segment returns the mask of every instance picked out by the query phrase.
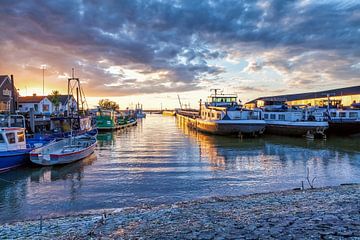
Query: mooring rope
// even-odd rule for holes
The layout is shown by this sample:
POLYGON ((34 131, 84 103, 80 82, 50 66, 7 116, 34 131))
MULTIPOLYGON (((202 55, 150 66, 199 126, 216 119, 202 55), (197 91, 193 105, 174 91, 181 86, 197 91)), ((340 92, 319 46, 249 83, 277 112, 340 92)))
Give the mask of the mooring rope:
POLYGON ((0 179, 0 180, 8 183, 15 184, 15 182, 11 181, 1 178, 0 179))

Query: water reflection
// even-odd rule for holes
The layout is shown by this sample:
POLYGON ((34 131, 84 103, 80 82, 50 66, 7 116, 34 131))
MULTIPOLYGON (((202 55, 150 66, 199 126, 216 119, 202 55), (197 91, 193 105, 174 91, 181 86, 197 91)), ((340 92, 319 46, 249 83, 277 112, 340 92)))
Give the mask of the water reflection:
POLYGON ((182 130, 184 134, 195 140, 198 145, 201 158, 209 162, 212 171, 225 171, 231 174, 236 172, 242 175, 234 177, 238 180, 244 175, 253 180, 251 183, 240 182, 241 185, 255 186, 257 190, 266 189, 264 186, 269 186, 269 189, 284 189, 292 187, 299 187, 300 182, 305 180, 307 169, 309 169, 312 176, 316 176, 318 186, 329 185, 352 182, 359 182, 360 174, 360 152, 359 137, 351 138, 330 138, 327 140, 310 140, 299 138, 291 138, 275 136, 266 136, 261 138, 247 139, 232 138, 226 137, 209 135, 198 132, 188 128, 185 122, 178 121, 177 126, 182 130))
POLYGON ((69 214, 88 210, 116 208, 146 204, 159 204, 220 195, 236 195, 299 187, 306 176, 306 169, 309 168, 312 176, 316 176, 315 186, 334 185, 347 182, 360 182, 360 153, 359 138, 330 138, 325 141, 319 140, 309 141, 301 138, 267 137, 244 139, 206 135, 188 129, 184 123, 176 122, 175 118, 150 115, 135 127, 116 132, 99 134, 96 153, 87 159, 68 165, 52 167, 26 167, 0 174, 0 223, 27 218, 37 218, 41 216, 69 214))

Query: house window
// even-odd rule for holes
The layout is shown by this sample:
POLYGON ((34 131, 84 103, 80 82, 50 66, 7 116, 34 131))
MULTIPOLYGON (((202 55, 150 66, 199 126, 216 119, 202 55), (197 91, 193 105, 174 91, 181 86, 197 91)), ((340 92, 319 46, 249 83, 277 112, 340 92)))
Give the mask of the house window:
POLYGON ((15 133, 6 133, 6 136, 9 144, 14 144, 16 142, 15 137, 15 133))
POLYGON ((17 132, 18 142, 24 142, 25 139, 24 132, 17 132))
POLYGON ((21 107, 22 109, 22 105, 18 105, 20 109, 21 107))
POLYGON ((285 120, 285 114, 279 114, 278 116, 278 120, 285 120))
POLYGON ((49 105, 47 104, 43 104, 43 112, 49 112, 49 105))
POLYGON ((339 117, 343 118, 346 117, 346 112, 339 112, 339 117))
POLYGON ((356 112, 350 112, 349 115, 350 118, 358 118, 358 113, 356 112))
POLYGON ((38 111, 38 104, 34 104, 34 110, 37 111, 38 111))
POLYGON ((274 114, 270 114, 270 118, 271 120, 275 120, 276 119, 276 115, 274 114))

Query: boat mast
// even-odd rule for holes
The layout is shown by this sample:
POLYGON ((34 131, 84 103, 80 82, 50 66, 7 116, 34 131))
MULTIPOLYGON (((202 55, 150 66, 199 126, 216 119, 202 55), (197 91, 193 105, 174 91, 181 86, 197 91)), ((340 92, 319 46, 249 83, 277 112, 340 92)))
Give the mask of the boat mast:
POLYGON ((210 91, 214 91, 214 95, 216 98, 218 91, 222 90, 220 89, 210 89, 210 91))
POLYGON ((180 107, 180 109, 182 109, 182 105, 179 94, 177 94, 180 107))

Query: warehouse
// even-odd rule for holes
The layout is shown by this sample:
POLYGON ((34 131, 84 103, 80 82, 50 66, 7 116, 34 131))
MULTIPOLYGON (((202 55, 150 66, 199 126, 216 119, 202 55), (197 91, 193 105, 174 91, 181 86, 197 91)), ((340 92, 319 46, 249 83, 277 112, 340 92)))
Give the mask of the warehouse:
POLYGON ((360 103, 360 86, 355 86, 351 87, 334 89, 324 91, 294 94, 271 96, 260 97, 251 101, 246 103, 244 107, 252 109, 256 107, 260 107, 264 100, 273 99, 282 99, 286 101, 288 105, 298 105, 321 106, 327 105, 328 99, 329 97, 332 105, 338 105, 346 107, 354 103, 360 103))

